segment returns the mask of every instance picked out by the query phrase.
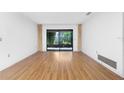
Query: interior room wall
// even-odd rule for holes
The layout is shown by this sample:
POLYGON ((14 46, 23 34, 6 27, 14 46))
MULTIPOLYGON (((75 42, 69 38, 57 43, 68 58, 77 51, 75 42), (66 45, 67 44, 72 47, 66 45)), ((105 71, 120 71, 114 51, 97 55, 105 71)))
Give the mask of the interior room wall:
POLYGON ((124 75, 124 11, 123 14, 123 32, 122 37, 123 41, 122 39, 123 45, 122 44, 123 49, 123 77, 124 75))
POLYGON ((42 41, 43 45, 43 51, 46 51, 46 30, 49 29, 73 29, 73 51, 78 51, 78 50, 77 46, 78 48, 77 43, 78 37, 77 39, 78 34, 77 29, 78 31, 77 26, 78 25, 73 24, 75 25, 71 25, 65 24, 66 25, 61 25, 57 24, 59 25, 53 24, 55 25, 48 24, 44 24, 43 27, 42 41))
POLYGON ((123 13, 117 12, 109 12, 107 13, 94 13, 83 25, 83 32, 82 37, 83 35, 82 42, 82 51, 89 56, 101 64, 108 68, 116 73, 121 76, 124 76, 123 69, 123 47, 122 49, 123 43, 123 39, 122 41, 123 35, 123 13), (109 66, 98 60, 97 55, 98 54, 99 54, 117 62, 117 69, 115 69, 109 66))
POLYGON ((0 16, 0 36, 2 39, 2 41, 0 41, 0 70, 2 70, 8 67, 25 58, 31 55, 36 52, 37 52, 37 25, 33 22, 24 16, 19 13, 2 13, 1 11, 0 16))

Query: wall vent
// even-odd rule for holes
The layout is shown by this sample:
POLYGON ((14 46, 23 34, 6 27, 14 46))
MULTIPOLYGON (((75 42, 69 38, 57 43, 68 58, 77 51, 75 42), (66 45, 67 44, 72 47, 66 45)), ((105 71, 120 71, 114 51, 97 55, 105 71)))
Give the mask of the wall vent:
POLYGON ((88 16, 93 12, 87 12, 86 15, 88 16))
POLYGON ((116 62, 112 60, 102 56, 103 55, 98 55, 98 59, 108 65, 114 68, 115 69, 117 69, 117 62, 116 62))

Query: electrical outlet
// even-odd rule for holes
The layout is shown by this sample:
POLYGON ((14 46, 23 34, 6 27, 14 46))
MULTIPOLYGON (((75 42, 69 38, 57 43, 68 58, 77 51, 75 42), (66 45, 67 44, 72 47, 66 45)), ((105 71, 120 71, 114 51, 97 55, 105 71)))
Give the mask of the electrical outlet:
POLYGON ((96 53, 97 54, 98 54, 97 50, 96 53))
POLYGON ((10 54, 8 54, 8 57, 10 57, 10 54))
POLYGON ((1 43, 2 39, 0 36, 0 41, 1 43))

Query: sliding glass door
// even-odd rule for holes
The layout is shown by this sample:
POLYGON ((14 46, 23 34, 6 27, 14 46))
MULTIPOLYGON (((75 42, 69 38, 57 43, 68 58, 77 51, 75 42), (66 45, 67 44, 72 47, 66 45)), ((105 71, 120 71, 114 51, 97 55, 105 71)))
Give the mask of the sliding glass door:
POLYGON ((57 30, 53 29, 55 30, 51 29, 53 30, 47 30, 47 51, 72 51, 73 49, 73 30, 69 29, 62 29, 64 30, 60 29, 57 30))

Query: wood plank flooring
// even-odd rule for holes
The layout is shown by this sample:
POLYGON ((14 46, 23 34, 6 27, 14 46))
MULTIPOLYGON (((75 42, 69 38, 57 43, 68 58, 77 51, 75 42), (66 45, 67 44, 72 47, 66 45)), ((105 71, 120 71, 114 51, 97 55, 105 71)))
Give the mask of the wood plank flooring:
POLYGON ((120 80, 123 79, 106 68, 99 64, 94 61, 87 56, 80 52, 45 52, 43 53, 39 52, 35 54, 16 64, 0 72, 0 79, 3 80, 120 80))

